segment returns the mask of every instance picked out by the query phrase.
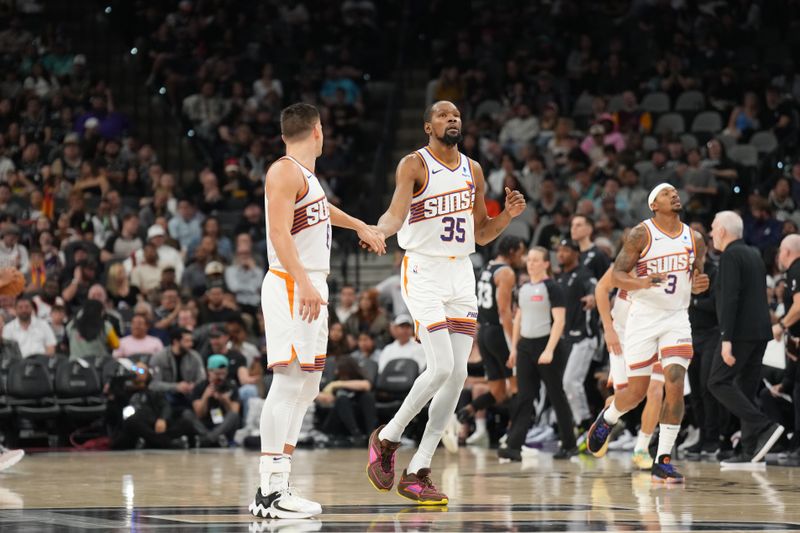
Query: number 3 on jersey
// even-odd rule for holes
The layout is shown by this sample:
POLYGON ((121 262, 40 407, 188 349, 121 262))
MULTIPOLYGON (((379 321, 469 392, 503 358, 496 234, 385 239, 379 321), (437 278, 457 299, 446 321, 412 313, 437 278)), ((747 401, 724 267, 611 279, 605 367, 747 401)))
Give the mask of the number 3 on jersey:
POLYGON ((441 240, 447 242, 454 241, 461 243, 465 242, 466 236, 466 231, 463 225, 467 221, 463 218, 445 217, 441 219, 444 226, 443 234, 441 236, 441 240))

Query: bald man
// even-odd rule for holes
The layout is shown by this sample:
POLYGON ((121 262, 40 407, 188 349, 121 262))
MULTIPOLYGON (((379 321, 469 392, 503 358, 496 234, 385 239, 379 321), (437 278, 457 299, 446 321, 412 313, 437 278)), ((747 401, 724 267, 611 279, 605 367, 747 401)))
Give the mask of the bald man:
POLYGON ((763 356, 768 342, 772 337, 766 289, 766 267, 757 249, 749 246, 742 240, 743 222, 739 215, 731 211, 721 211, 713 220, 711 234, 715 248, 722 252, 716 281, 717 307, 721 338, 721 356, 712 362, 708 388, 723 406, 740 419, 742 431, 742 452, 720 463, 723 467, 743 463, 756 463, 764 461, 766 455, 783 433, 784 427, 769 420, 755 402, 763 356))

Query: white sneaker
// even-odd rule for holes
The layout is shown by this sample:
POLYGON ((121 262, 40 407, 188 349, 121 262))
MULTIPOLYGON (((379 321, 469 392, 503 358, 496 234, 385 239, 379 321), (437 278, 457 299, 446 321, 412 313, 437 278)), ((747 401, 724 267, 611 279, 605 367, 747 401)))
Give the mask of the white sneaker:
POLYGON ((25 454, 24 450, 19 449, 15 450, 10 450, 3 447, 1 452, 0 450, 0 471, 7 469, 18 463, 23 458, 25 454))
POLYGON ((485 428, 481 428, 472 433, 465 441, 467 445, 473 446, 477 446, 488 447, 489 443, 489 437, 488 433, 485 428))
POLYGON ((633 449, 635 446, 636 439, 628 430, 624 430, 619 436, 619 437, 608 445, 608 450, 616 450, 616 451, 633 449))
POLYGON ((699 442, 700 438, 700 429, 695 427, 691 425, 687 432, 687 435, 685 439, 678 448, 679 451, 683 451, 693 446, 699 442))
POLYGON ((443 432, 441 440, 446 450, 451 453, 458 453, 459 446, 458 441, 458 432, 460 428, 460 425, 455 414, 452 414, 443 432))
POLYGON ((499 446, 502 447, 506 446, 508 437, 508 435, 507 433, 503 435, 498 441, 499 446))
POLYGON ((267 496, 264 496, 259 488, 253 501, 250 505, 249 510, 252 515, 261 518, 298 519, 308 518, 320 514, 322 511, 320 504, 306 499, 292 493, 292 489, 288 488, 271 493, 267 496))
POLYGON ((540 452, 537 448, 530 447, 524 444, 523 444, 521 448, 521 456, 524 457, 532 457, 537 456, 541 453, 540 452))

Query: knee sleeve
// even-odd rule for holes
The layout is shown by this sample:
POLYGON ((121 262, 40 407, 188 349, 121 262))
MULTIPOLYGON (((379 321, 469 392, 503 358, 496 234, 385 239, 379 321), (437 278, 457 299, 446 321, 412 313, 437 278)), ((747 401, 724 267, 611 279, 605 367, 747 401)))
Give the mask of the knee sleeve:
POLYGON ((311 397, 310 389, 305 390, 308 376, 316 374, 317 387, 320 379, 319 373, 306 374, 302 371, 297 364, 292 364, 287 367, 276 369, 271 387, 262 408, 260 424, 260 429, 262 453, 282 454, 284 445, 287 441, 293 417, 296 410, 302 405, 303 413, 318 391, 318 388, 311 397), (304 401, 310 395, 310 400, 304 401))

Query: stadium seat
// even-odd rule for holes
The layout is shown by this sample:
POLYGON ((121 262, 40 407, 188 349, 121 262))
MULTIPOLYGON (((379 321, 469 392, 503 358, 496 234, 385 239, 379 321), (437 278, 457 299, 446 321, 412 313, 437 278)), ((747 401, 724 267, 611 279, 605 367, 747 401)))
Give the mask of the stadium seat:
POLYGON ((76 359, 59 365, 56 372, 55 384, 56 402, 63 409, 63 413, 70 419, 76 422, 87 422, 104 416, 106 412, 106 401, 103 395, 103 385, 97 371, 91 363, 82 359, 76 359))
POLYGON ((667 113, 658 118, 654 132, 659 135, 667 133, 680 134, 685 131, 685 122, 683 116, 677 113, 667 113))
POLYGON ((9 370, 12 364, 13 364, 23 359, 17 354, 12 355, 4 352, 0 354, 0 419, 7 419, 11 417, 13 411, 11 407, 8 403, 7 392, 7 382, 9 370))
POLYGON ((476 108, 474 114, 475 118, 480 118, 486 116, 493 118, 503 113, 504 107, 501 102, 494 100, 483 100, 476 108))
POLYGON ((573 107, 573 111, 572 113, 573 117, 589 117, 592 113, 592 104, 594 96, 587 93, 582 93, 577 99, 573 107))
POLYGON ((768 131, 759 131, 751 137, 749 144, 755 147, 760 154, 769 154, 778 148, 778 140, 772 132, 768 131))
POLYGON ((380 420, 385 420, 393 416, 410 390, 419 373, 419 367, 413 359, 396 359, 389 362, 378 376, 375 387, 376 406, 380 420))
POLYGON ((39 358, 32 356, 23 359, 12 364, 9 370, 7 385, 8 405, 13 407, 15 413, 19 419, 39 420, 52 419, 59 415, 60 409, 56 402, 51 374, 46 363, 39 358))
POLYGON ((369 359, 361 359, 358 363, 361 369, 365 376, 374 386, 376 383, 378 375, 378 365, 376 361, 369 359))
POLYGON ((736 139, 729 135, 723 134, 719 134, 714 136, 715 140, 716 139, 724 146, 726 153, 730 151, 732 147, 736 145, 737 143, 736 139))
POLYGON ((645 95, 641 102, 640 108, 651 113, 666 113, 670 111, 670 98, 666 93, 660 92, 653 92, 645 95))
POLYGON ((691 113, 702 111, 705 107, 705 98, 702 92, 693 90, 687 91, 680 94, 677 99, 675 105, 675 111, 680 112, 693 112, 691 113))
POLYGON ((758 164, 758 151, 755 146, 739 144, 732 147, 728 153, 728 156, 735 162, 745 167, 756 167, 758 164))
POLYGON ((695 135, 689 133, 685 133, 680 136, 680 140, 685 151, 697 148, 699 145, 698 140, 695 135))
POLYGON ((715 111, 705 111, 698 114, 693 120, 690 131, 694 133, 703 132, 713 134, 720 132, 722 129, 722 119, 719 113, 715 111))
POLYGON ((654 165, 651 161, 645 160, 643 161, 639 161, 634 164, 634 168, 639 174, 641 176, 655 169, 654 165))
POLYGON ((618 94, 611 97, 608 102, 607 107, 608 111, 612 113, 619 111, 623 108, 624 104, 623 98, 621 94, 618 94))
MULTIPOLYGON (((525 220, 523 220, 518 217, 513 219, 512 220, 502 234, 502 236, 513 236, 521 238, 527 243, 530 241, 532 230, 530 224, 525 220)), ((494 243, 499 243, 500 239, 499 237, 494 243)))
POLYGON ((648 135, 643 138, 642 143, 642 147, 645 152, 651 152, 659 148, 659 142, 654 136, 648 135))

